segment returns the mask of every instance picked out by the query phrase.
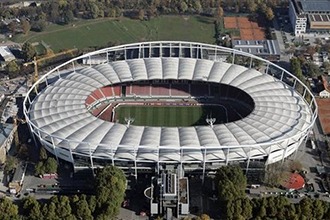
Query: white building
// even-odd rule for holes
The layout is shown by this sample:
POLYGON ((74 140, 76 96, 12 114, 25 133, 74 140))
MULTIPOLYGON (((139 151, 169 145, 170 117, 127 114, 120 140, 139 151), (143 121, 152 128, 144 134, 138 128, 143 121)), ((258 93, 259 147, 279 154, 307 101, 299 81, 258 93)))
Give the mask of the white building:
POLYGON ((31 1, 20 1, 22 2, 15 3, 8 6, 10 8, 21 8, 28 7, 35 4, 36 6, 40 6, 41 4, 41 2, 31 1))
POLYGON ((0 102, 1 104, 4 99, 5 99, 5 95, 2 93, 0 93, 0 102))
POLYGON ((16 59, 15 57, 7 46, 1 46, 0 49, 0 58, 5 62, 9 62, 16 59))
POLYGON ((289 6, 289 15, 290 21, 292 25, 294 32, 295 36, 298 36, 302 34, 306 33, 307 21, 307 17, 301 9, 297 0, 291 0, 289 6))
POLYGON ((329 33, 330 29, 330 0, 290 0, 289 9, 289 15, 290 19, 294 32, 295 36, 299 36, 304 34, 308 32, 323 33, 329 33))
POLYGON ((330 92, 326 91, 328 90, 324 90, 320 92, 319 95, 321 98, 330 98, 330 92))

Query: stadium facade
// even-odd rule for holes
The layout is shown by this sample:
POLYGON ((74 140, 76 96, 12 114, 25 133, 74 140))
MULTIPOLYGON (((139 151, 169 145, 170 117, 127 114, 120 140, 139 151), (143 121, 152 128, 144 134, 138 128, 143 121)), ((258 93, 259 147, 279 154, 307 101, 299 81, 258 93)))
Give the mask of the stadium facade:
MULTIPOLYGON (((165 166, 179 166, 186 171, 199 170, 205 172, 230 163, 245 162, 248 169, 252 161, 260 161, 265 164, 269 164, 281 161, 293 154, 306 139, 311 130, 317 116, 317 105, 314 97, 308 88, 296 77, 284 69, 266 60, 238 50, 200 43, 164 41, 158 42, 144 42, 112 47, 86 54, 68 61, 48 72, 33 85, 24 101, 24 114, 33 136, 50 152, 59 158, 72 163, 76 168, 83 167, 95 168, 107 164, 112 164, 136 173, 140 170, 152 169, 157 171, 165 166), (142 100, 169 100, 176 99, 199 100, 208 97, 198 97, 190 91, 175 93, 173 83, 190 84, 194 83, 228 85, 246 93, 253 101, 251 112, 238 120, 201 126, 179 127, 163 127, 135 126, 134 123, 122 124, 100 118, 101 113, 91 114, 102 103, 120 102, 142 100), (150 83, 150 92, 138 94, 121 90, 140 82, 150 83), (167 85, 165 93, 153 92, 153 86, 160 82, 167 85)), ((225 111, 237 111, 229 109, 225 111)))

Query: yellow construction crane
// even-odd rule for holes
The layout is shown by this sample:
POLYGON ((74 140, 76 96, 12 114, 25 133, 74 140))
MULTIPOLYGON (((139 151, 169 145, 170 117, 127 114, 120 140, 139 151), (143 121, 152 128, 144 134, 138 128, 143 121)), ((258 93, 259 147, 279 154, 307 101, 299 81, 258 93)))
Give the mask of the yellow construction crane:
MULTIPOLYGON (((39 78, 38 73, 38 65, 36 57, 35 56, 33 61, 34 67, 34 74, 32 80, 32 85, 34 85, 38 80, 38 76, 39 78)), ((36 84, 35 89, 35 93, 37 93, 38 87, 36 84)))

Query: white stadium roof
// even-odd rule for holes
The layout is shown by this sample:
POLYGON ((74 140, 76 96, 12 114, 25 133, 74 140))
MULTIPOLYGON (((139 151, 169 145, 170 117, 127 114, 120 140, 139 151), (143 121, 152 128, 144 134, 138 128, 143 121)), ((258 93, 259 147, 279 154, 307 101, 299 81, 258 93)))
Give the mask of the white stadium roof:
MULTIPOLYGON (((112 153, 107 148, 112 147, 119 158, 131 159, 133 152, 128 150, 124 146, 142 146, 150 147, 137 152, 142 159, 157 160, 152 151, 160 146, 174 147, 168 152, 164 149, 161 160, 179 160, 174 150, 181 147, 228 146, 251 145, 279 140, 300 132, 307 128, 311 122, 310 110, 306 104, 296 92, 282 82, 266 74, 262 74, 256 70, 229 63, 187 58, 146 58, 121 61, 117 61, 85 68, 68 74, 49 86, 41 92, 34 102, 30 112, 30 120, 45 133, 44 137, 47 141, 52 136, 62 138, 55 140, 55 144, 66 148, 67 142, 63 140, 71 140, 75 142, 70 145, 72 151, 83 154, 88 153, 89 149, 84 142, 91 144, 93 155, 103 157, 112 153), (208 126, 184 127, 146 127, 111 123, 95 117, 86 109, 85 100, 88 95, 96 89, 110 84, 141 80, 153 80, 156 79, 179 79, 204 81, 228 84, 244 90, 252 97, 255 103, 255 108, 251 114, 240 120, 231 123, 217 124, 212 128, 208 126)), ((188 161, 190 156, 197 160, 202 157, 202 153, 193 151, 186 155, 188 161)), ((216 152, 212 156, 221 157, 226 152, 216 152)), ((260 149, 258 154, 265 154, 266 149, 260 149)), ((235 153, 245 154, 244 150, 235 153)))
POLYGON ((77 155, 89 157, 92 164, 93 158, 108 159, 115 161, 127 161, 159 163, 194 163, 204 162, 203 170, 207 162, 225 162, 237 160, 263 159, 268 157, 267 163, 272 163, 283 159, 293 153, 305 138, 315 121, 317 109, 315 99, 306 86, 302 85, 292 74, 270 62, 246 53, 213 45, 185 42, 144 42, 134 44, 118 46, 97 51, 75 58, 57 67, 42 77, 30 90, 27 97, 24 101, 24 113, 31 130, 48 149, 58 157, 74 163, 73 155, 77 155), (254 109, 249 115, 237 121, 209 126, 177 127, 150 127, 120 124, 103 120, 92 115, 86 106, 86 98, 96 89, 113 84, 146 80, 177 80, 175 79, 225 84, 238 88, 246 92, 254 100, 254 109), (236 55, 248 58, 251 67, 254 59, 258 59, 263 62, 260 72, 255 69, 234 64, 236 55), (98 61, 105 63, 94 65, 93 56, 98 58, 104 57, 98 61), (37 88, 41 88, 34 99, 32 93, 37 88), (76 62, 83 59, 83 65, 78 68, 76 62), (232 62, 224 62, 228 56, 234 58, 232 62), (60 74, 64 67, 66 74, 60 74), (294 89, 300 89, 299 93, 294 89), (43 81, 46 85, 42 86, 43 81))

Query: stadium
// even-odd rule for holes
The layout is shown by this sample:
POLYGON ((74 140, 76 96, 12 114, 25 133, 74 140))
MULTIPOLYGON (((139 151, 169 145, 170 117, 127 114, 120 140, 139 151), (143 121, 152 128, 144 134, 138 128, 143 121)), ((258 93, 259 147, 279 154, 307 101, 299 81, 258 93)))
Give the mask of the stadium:
POLYGON ((179 166, 186 172, 196 170, 206 172, 230 163, 244 163, 248 170, 251 163, 257 161, 266 165, 284 160, 295 152, 301 144, 305 142, 317 116, 317 105, 314 97, 308 88, 296 77, 284 69, 266 60, 244 52, 218 46, 199 43, 187 42, 159 41, 161 42, 144 42, 111 47, 82 55, 60 65, 41 77, 30 89, 24 101, 24 112, 27 122, 35 140, 40 142, 46 149, 57 157, 73 164, 75 168, 93 168, 111 164, 136 173, 140 170, 151 170, 158 171, 167 167, 179 166))

